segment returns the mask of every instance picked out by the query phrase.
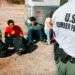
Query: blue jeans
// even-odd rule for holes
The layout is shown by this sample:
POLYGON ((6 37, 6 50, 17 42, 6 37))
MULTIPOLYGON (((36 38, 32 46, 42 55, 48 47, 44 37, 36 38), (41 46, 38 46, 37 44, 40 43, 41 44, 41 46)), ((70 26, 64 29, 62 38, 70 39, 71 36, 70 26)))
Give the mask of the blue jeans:
POLYGON ((53 30, 51 29, 52 30, 45 29, 45 33, 47 37, 47 42, 49 45, 52 38, 53 34, 52 36, 53 32, 53 30))

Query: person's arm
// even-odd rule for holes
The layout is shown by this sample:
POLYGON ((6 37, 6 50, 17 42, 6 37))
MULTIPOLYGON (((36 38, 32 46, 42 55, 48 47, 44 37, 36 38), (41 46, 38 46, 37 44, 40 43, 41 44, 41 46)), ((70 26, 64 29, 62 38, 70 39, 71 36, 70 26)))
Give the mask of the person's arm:
POLYGON ((33 28, 32 25, 33 24, 30 24, 27 26, 28 30, 29 30, 33 28))
POLYGON ((50 29, 54 28, 53 27, 53 23, 51 17, 50 20, 47 24, 47 25, 49 28, 50 29))
POLYGON ((6 27, 4 33, 5 37, 10 37, 10 34, 9 29, 10 28, 6 27))
POLYGON ((20 36, 23 36, 23 32, 21 28, 22 27, 17 26, 17 30, 18 30, 20 36))

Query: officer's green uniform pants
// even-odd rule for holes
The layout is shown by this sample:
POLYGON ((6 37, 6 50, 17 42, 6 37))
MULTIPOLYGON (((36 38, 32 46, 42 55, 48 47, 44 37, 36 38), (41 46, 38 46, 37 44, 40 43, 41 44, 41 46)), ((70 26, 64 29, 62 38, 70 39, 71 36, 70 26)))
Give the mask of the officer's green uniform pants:
POLYGON ((71 62, 64 63, 60 61, 57 65, 58 69, 58 75, 75 75, 75 63, 71 63, 71 62))

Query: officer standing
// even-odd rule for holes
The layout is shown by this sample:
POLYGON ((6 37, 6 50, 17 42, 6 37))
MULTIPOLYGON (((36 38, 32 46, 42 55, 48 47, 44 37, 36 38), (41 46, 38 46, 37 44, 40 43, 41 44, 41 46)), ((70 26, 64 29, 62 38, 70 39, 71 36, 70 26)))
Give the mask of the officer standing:
POLYGON ((57 42, 56 42, 54 47, 55 59, 58 69, 58 75, 75 75, 75 0, 70 0, 58 9, 56 11, 53 16, 53 19, 54 23, 53 28, 55 32, 56 35, 55 38, 57 42))

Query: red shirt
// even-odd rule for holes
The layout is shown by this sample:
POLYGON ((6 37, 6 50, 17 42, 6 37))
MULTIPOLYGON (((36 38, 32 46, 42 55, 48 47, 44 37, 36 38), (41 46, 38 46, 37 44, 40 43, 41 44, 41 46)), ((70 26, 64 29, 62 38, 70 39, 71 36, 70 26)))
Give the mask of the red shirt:
POLYGON ((9 34, 11 38, 13 36, 14 37, 21 36, 19 35, 24 33, 23 32, 19 26, 18 25, 14 25, 13 28, 8 27, 10 26, 6 27, 5 32, 5 36, 9 37, 8 36, 9 34), (16 33, 12 34, 13 30, 15 32, 16 33))

